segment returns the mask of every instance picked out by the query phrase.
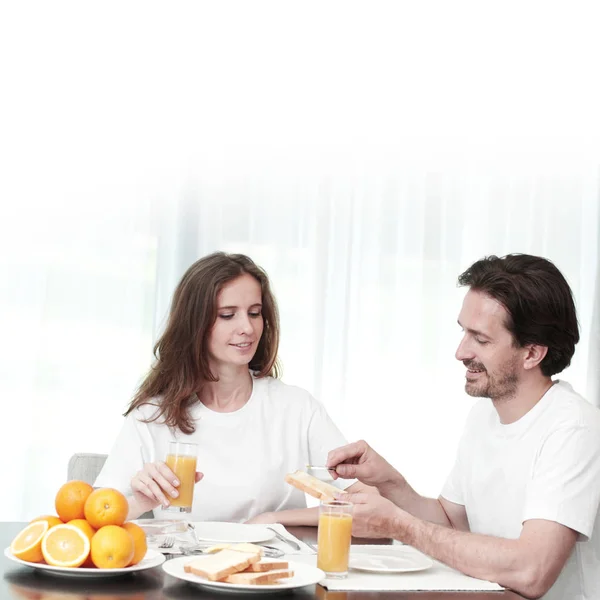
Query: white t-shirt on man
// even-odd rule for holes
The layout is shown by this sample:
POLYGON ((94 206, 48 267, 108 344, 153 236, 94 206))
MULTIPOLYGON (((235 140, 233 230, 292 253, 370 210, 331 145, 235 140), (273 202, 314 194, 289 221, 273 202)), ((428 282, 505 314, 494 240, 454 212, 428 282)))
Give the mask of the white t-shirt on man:
POLYGON ((490 399, 482 399, 471 410, 459 446, 456 462, 441 494, 447 500, 465 506, 471 532, 512 539, 519 537, 524 521, 535 518, 554 521, 579 532, 578 541, 556 582, 545 596, 545 600, 600 600, 600 411, 577 394, 567 382, 557 381, 534 407, 518 421, 507 425, 502 425, 490 399))
MULTIPOLYGON (((195 488, 192 512, 184 515, 186 519, 201 521, 229 521, 242 522, 262 513, 307 507, 305 494, 285 482, 285 475, 296 470, 306 470, 307 465, 324 465, 329 451, 347 443, 321 404, 303 389, 285 384, 276 378, 253 378, 253 390, 248 402, 240 409, 231 413, 214 412, 199 402, 190 409, 197 429, 189 436, 158 422, 145 423, 141 420, 153 415, 156 407, 144 405, 128 415, 104 466, 95 483, 95 487, 113 487, 127 495, 131 495, 130 480, 143 466, 142 460, 153 462, 165 459, 169 441, 192 442, 198 444, 197 469, 205 474, 195 488)), ((159 506, 154 512, 159 518, 172 518, 175 513, 162 512, 159 506)), ((333 485, 344 489, 354 482, 338 479, 333 485)))

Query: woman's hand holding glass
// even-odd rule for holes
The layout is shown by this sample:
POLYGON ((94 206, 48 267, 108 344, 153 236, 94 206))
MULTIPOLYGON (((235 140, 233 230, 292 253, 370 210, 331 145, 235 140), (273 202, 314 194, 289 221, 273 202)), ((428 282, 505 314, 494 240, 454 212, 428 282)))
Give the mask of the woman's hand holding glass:
MULTIPOLYGON (((166 508, 171 504, 171 498, 176 498, 180 495, 178 489, 180 482, 171 469, 162 460, 154 463, 145 463, 143 469, 137 472, 131 480, 131 487, 134 498, 143 512, 154 509, 160 505, 166 508)), ((203 477, 202 472, 195 472, 195 483, 198 483, 203 477)))

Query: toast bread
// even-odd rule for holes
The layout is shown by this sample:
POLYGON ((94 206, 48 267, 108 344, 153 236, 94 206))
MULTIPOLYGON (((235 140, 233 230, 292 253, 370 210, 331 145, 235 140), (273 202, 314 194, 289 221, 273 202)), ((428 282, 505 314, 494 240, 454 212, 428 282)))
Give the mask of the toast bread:
POLYGON ((227 576, 223 581, 227 583, 250 585, 267 585, 276 583, 283 579, 293 577, 294 572, 286 569, 279 569, 270 571, 254 573, 250 572, 237 573, 227 576))
POLYGON ((253 564, 252 564, 242 572, 264 572, 283 569, 288 569, 289 565, 288 561, 268 560, 262 560, 253 564))
POLYGON ((258 545, 250 543, 237 543, 229 546, 229 549, 240 552, 245 552, 254 553, 259 552, 261 556, 263 552, 263 547, 258 545))
POLYGON ((213 554, 225 549, 229 549, 238 551, 249 552, 253 553, 259 550, 262 555, 262 548, 257 545, 249 543, 237 543, 235 544, 225 543, 223 544, 218 544, 210 547, 204 550, 204 553, 209 554, 213 554))
POLYGON ((251 552, 229 549, 225 549, 213 554, 206 555, 190 562, 184 566, 184 571, 202 577, 211 581, 218 581, 223 579, 230 575, 244 570, 261 559, 261 550, 259 547, 258 551, 251 552))
POLYGON ((336 494, 347 493, 344 491, 327 482, 324 482, 305 472, 299 470, 285 476, 285 481, 291 485, 313 497, 322 500, 334 500, 336 494))

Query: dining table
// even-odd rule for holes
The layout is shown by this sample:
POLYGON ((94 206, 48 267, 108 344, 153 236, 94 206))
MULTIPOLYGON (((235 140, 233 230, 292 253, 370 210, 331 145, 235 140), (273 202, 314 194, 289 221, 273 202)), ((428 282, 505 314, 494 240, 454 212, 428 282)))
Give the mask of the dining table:
MULTIPOLYGON (((0 599, 59 600, 160 600, 164 599, 177 600, 222 600, 236 596, 241 598, 262 597, 264 593, 255 594, 224 592, 199 587, 166 574, 161 566, 116 577, 104 578, 99 577, 79 578, 61 576, 15 563, 7 558, 3 553, 0 559, 0 599)), ((273 594, 273 598, 293 597, 299 600, 430 600, 522 600, 522 596, 508 590, 494 591, 413 591, 409 592, 369 591, 330 591, 318 585, 312 585, 290 591, 273 594)), ((26 524, 21 522, 0 522, 0 541, 3 549, 9 547, 12 540, 26 524)), ((304 542, 315 545, 317 538, 317 527, 287 527, 289 532, 304 542)), ((383 540, 366 540, 362 539, 352 541, 360 544, 373 543, 381 544, 383 540)))

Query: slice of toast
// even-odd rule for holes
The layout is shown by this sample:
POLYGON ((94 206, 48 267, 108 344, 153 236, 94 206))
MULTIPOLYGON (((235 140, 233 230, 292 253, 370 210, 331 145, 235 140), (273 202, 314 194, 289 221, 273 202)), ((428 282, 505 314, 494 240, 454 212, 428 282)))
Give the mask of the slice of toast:
POLYGON ((320 500, 335 500, 335 494, 346 493, 345 491, 340 489, 329 483, 321 481, 315 477, 305 472, 299 470, 285 476, 285 481, 300 490, 320 500))
POLYGON ((251 543, 239 543, 233 544, 226 543, 222 544, 218 544, 210 547, 203 551, 207 554, 211 554, 227 549, 243 552, 249 552, 253 553, 259 551, 262 556, 263 551, 262 547, 251 543))
POLYGON ((289 565, 288 561, 266 560, 264 559, 260 561, 252 564, 243 571, 244 573, 249 572, 266 572, 276 570, 284 569, 288 569, 289 565))
POLYGON ((211 581, 218 581, 223 579, 230 575, 244 570, 261 559, 261 554, 260 550, 255 552, 237 551, 229 549, 225 549, 213 554, 205 555, 194 560, 184 566, 184 571, 202 577, 211 581))
POLYGON ((229 546, 229 549, 240 552, 245 552, 254 553, 259 552, 261 556, 263 552, 263 547, 250 543, 237 543, 229 546))
POLYGON ((283 579, 293 577, 294 573, 293 571, 285 569, 279 569, 266 572, 251 573, 249 572, 238 573, 227 576, 223 581, 227 583, 251 585, 265 585, 274 584, 283 579))
POLYGON ((226 544, 218 544, 210 547, 204 550, 204 552, 208 554, 212 554, 231 547, 231 544, 230 544, 224 543, 226 544))

